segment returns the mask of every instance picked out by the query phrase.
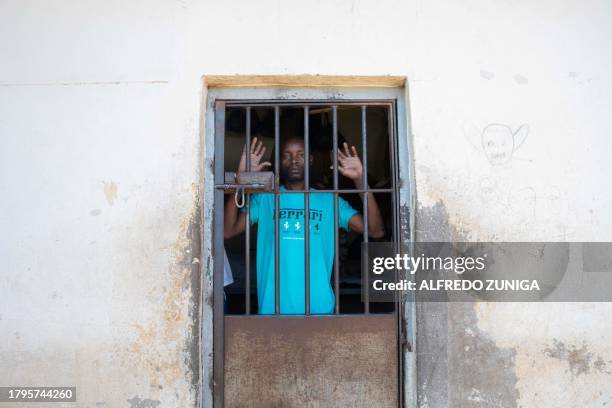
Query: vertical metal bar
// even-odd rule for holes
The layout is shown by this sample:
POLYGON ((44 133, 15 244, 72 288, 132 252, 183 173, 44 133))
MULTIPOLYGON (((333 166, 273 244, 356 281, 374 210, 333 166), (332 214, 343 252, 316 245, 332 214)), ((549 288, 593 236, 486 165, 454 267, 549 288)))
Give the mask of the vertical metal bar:
MULTIPOLYGON (((250 316, 250 247, 251 249, 250 240, 251 236, 250 197, 250 193, 246 192, 246 207, 245 230, 245 314, 250 316)), ((246 151, 246 171, 251 171, 251 159, 250 155, 251 147, 251 107, 246 107, 246 134, 245 132, 246 141, 245 147, 246 151)))
MULTIPOLYGON (((388 125, 390 162, 391 166, 392 200, 392 213, 393 221, 392 225, 393 233, 394 252, 398 254, 399 248, 399 228, 398 224, 399 220, 398 213, 398 200, 396 188, 397 167, 396 158, 397 160, 395 140, 394 109, 394 105, 390 105, 388 108, 388 125)), ((398 295, 398 291, 394 291, 394 311, 397 311, 398 295)), ((395 271, 395 281, 398 281, 397 272, 397 268, 395 271)))
POLYGON ((310 155, 309 144, 309 107, 304 105, 304 176, 306 193, 304 195, 304 220, 305 254, 305 315, 310 315, 310 235, 310 226, 309 191, 310 187, 309 172, 309 159, 310 155))
MULTIPOLYGON (((398 137, 396 127, 396 104, 392 103, 389 107, 389 137, 390 141, 392 174, 391 181, 392 179, 393 213, 393 239, 395 243, 396 253, 401 252, 401 230, 400 228, 401 222, 400 218, 399 191, 397 191, 397 181, 399 177, 399 160, 398 156, 399 152, 397 141, 398 137)), ((397 322, 396 329, 396 337, 398 340, 398 376, 397 374, 398 382, 399 398, 400 406, 404 405, 404 391, 403 352, 403 340, 402 336, 404 323, 403 316, 403 309, 400 296, 395 291, 394 306, 394 310, 397 322)), ((398 282, 397 270, 394 278, 398 282)))
POLYGON ((275 131, 274 135, 275 141, 275 155, 274 159, 275 163, 275 182, 276 190, 275 188, 274 221, 274 248, 275 296, 275 313, 276 315, 280 314, 280 274, 279 255, 280 247, 279 242, 280 238, 279 223, 279 200, 280 180, 279 176, 280 172, 280 151, 280 108, 277 104, 274 108, 275 131))
MULTIPOLYGON (((397 151, 395 125, 395 105, 393 104, 388 107, 388 120, 389 148, 391 167, 392 199, 392 212, 393 224, 392 222, 393 234, 394 252, 398 254, 400 249, 399 234, 400 230, 399 225, 399 198, 396 190, 397 182, 397 151)), ((400 405, 403 404, 403 373, 402 369, 403 365, 402 342, 403 322, 400 305, 399 298, 396 290, 394 296, 394 311, 396 318, 396 336, 398 343, 397 347, 398 353, 398 374, 397 374, 400 405)), ((394 279, 398 282, 398 272, 396 268, 394 279)))
MULTIPOLYGON (((334 194, 334 284, 335 306, 335 314, 340 314, 339 286, 339 244, 338 223, 339 219, 338 198, 338 193, 337 190, 334 194)), ((334 189, 338 190, 338 146, 337 123, 337 107, 335 104, 332 108, 332 113, 333 131, 332 135, 333 141, 333 181, 334 189)))
MULTIPOLYGON (((214 205, 213 254, 214 258, 213 273, 213 396, 214 407, 219 408, 223 407, 224 401, 224 294, 224 255, 223 240, 224 218, 224 194, 222 190, 216 189, 214 193, 214 205)), ((224 147, 225 125, 225 103, 216 101, 215 108, 215 143, 214 176, 216 184, 224 183, 224 147)))
MULTIPOLYGON (((363 209, 364 235, 363 235, 365 254, 365 261, 362 265, 362 273, 366 274, 366 279, 362 280, 365 284, 365 288, 364 310, 365 314, 369 314, 369 279, 367 263, 368 257, 369 226, 368 211, 368 203, 369 193, 365 192, 363 199, 363 209)), ((363 168, 363 189, 368 189, 368 172, 367 149, 367 133, 366 110, 366 106, 362 106, 361 109, 362 144, 363 168)))

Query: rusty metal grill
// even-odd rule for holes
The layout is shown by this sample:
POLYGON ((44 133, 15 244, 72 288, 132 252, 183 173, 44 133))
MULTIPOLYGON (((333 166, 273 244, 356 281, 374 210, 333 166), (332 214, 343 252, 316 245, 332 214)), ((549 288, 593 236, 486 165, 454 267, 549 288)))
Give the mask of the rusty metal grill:
MULTIPOLYGON (((333 287, 335 299, 334 313, 332 317, 352 317, 367 316, 370 320, 379 314, 371 312, 368 284, 363 289, 363 313, 343 315, 340 300, 339 194, 363 193, 363 209, 362 213, 364 226, 363 242, 368 243, 368 215, 369 195, 375 193, 386 193, 391 195, 392 239, 397 245, 399 234, 399 213, 397 185, 397 156, 395 126, 395 100, 325 101, 280 101, 260 100, 238 101, 223 100, 215 102, 215 185, 215 236, 213 242, 215 264, 213 282, 214 304, 214 365, 213 369, 215 406, 223 406, 224 373, 224 321, 231 316, 224 316, 223 249, 223 223, 224 191, 227 187, 224 158, 226 112, 228 108, 244 109, 245 119, 246 172, 251 171, 250 153, 252 134, 251 121, 254 109, 263 108, 273 109, 274 125, 274 155, 273 160, 275 172, 274 201, 274 314, 265 316, 252 314, 251 305, 251 192, 245 192, 245 216, 246 220, 244 241, 245 253, 244 267, 245 273, 244 318, 283 319, 286 315, 281 314, 280 307, 282 294, 280 290, 280 229, 279 208, 280 196, 284 194, 304 194, 304 265, 305 293, 304 318, 321 318, 325 316, 311 315, 310 270, 310 194, 333 193, 334 221, 334 238, 333 287), (281 130, 280 125, 281 109, 289 107, 303 109, 303 131, 305 161, 303 190, 280 190, 280 179, 279 175, 281 130), (359 109, 360 113, 361 143, 363 171, 362 180, 363 188, 340 188, 338 169, 338 108, 351 107, 359 109), (333 168, 332 188, 312 191, 309 160, 310 154, 310 136, 309 121, 311 109, 331 108, 332 126, 333 168), (387 121, 390 168, 390 188, 368 188, 368 169, 367 112, 372 106, 387 109, 387 121)), ((399 333, 400 309, 397 299, 392 313, 397 319, 397 333, 399 333)), ((364 261, 367 257, 362 257, 361 272, 367 270, 364 261)))

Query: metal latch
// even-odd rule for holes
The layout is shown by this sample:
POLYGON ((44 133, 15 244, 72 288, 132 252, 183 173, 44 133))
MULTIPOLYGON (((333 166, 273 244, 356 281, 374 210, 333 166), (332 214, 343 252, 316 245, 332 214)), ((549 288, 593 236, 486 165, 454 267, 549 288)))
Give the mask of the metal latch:
POLYGON ((275 176, 273 172, 225 172, 224 177, 224 183, 215 185, 215 189, 221 189, 229 193, 231 192, 235 192, 235 203, 238 208, 242 208, 244 205, 244 192, 270 192, 274 190, 275 184, 275 176))

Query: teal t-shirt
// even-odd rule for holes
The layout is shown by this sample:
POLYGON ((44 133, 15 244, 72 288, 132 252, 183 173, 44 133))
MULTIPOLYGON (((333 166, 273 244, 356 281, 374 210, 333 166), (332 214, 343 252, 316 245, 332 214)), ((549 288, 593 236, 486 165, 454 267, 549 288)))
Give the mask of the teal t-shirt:
MULTIPOLYGON (((279 224, 280 310, 280 314, 305 314, 305 258, 304 225, 304 193, 280 194, 279 201, 279 224)), ((334 258, 334 195, 330 193, 311 193, 309 202, 310 256, 310 313, 315 314, 328 314, 334 312, 335 299, 331 284, 332 267, 334 258)), ((250 196, 251 223, 258 223, 257 242, 257 291, 260 314, 275 314, 274 255, 274 193, 255 193, 250 196)), ((349 231, 349 219, 358 212, 339 196, 338 201, 339 216, 338 221, 339 227, 349 231)), ((282 185, 280 190, 287 190, 282 185)))

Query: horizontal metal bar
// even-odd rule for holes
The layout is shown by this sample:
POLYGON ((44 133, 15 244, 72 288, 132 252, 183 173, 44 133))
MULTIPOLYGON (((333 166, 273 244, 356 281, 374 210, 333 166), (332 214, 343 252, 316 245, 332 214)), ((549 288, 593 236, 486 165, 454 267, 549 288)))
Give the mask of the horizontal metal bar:
POLYGON ((248 107, 269 107, 271 108, 276 106, 291 107, 300 107, 302 108, 306 106, 310 107, 315 106, 354 106, 358 107, 363 106, 375 106, 388 107, 392 105, 393 100, 349 100, 351 99, 341 100, 336 99, 328 101, 312 100, 247 100, 224 100, 228 108, 234 108, 239 107, 243 108, 248 107))
POLYGON ((255 189, 260 188, 262 189, 268 186, 262 183, 239 184, 232 184, 228 183, 226 184, 219 184, 215 185, 215 189, 229 189, 244 188, 248 188, 255 189))
POLYGON ((394 191, 391 189, 326 189, 324 190, 278 190, 273 192, 278 192, 278 194, 284 194, 305 193, 310 194, 333 193, 391 193, 394 191))
MULTIPOLYGON (((302 189, 298 190, 274 190, 268 191, 271 193, 286 194, 305 193, 310 194, 333 193, 367 193, 365 192, 374 193, 391 193, 394 191, 391 189, 325 189, 309 190, 302 189)), ((260 183, 248 184, 227 184, 221 184, 215 185, 215 189, 223 189, 234 190, 237 188, 263 188, 268 186, 260 183)))
MULTIPOLYGON (((391 193, 394 191, 391 189, 319 189, 315 190, 276 190, 268 191, 271 193, 286 194, 305 193, 310 194, 333 193, 380 193, 391 193)), ((219 184, 214 186, 217 189, 227 189, 234 190, 237 188, 262 188, 267 186, 261 184, 219 184)))
POLYGON ((382 318, 395 315, 395 311, 387 312, 371 313, 367 316, 363 313, 359 313, 323 314, 312 314, 308 315, 302 314, 254 314, 249 315, 239 314, 227 314, 223 317, 226 319, 285 319, 289 318, 292 319, 298 318, 305 319, 316 318, 320 319, 331 318, 362 318, 366 317, 379 316, 382 318))

